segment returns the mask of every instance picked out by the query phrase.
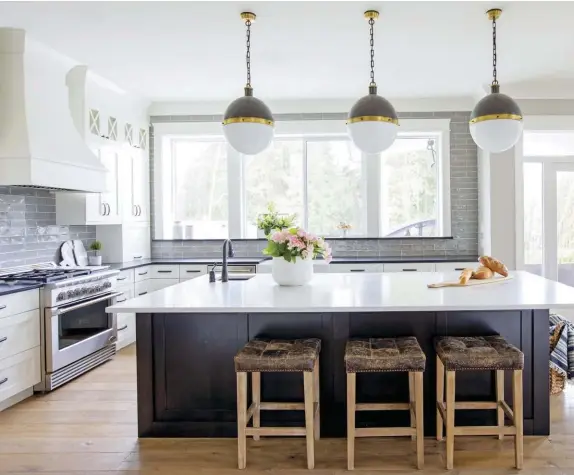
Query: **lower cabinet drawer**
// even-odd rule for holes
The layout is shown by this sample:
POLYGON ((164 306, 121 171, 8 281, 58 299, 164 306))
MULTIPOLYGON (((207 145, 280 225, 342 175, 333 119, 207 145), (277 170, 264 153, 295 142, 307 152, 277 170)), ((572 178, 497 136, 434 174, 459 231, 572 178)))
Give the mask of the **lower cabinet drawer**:
POLYGON ((0 319, 0 359, 6 358, 40 345, 40 319, 39 310, 34 310, 23 313, 0 319))
POLYGON ((179 277, 180 281, 188 280, 207 274, 207 265, 202 265, 193 264, 189 265, 179 265, 179 277))
POLYGON ((40 382, 41 378, 40 373, 40 346, 36 347, 7 358, 0 359, 0 401, 3 401, 31 387, 40 382))
POLYGON ((435 263, 390 263, 388 264, 384 264, 384 272, 435 272, 435 263))
POLYGON ((118 313, 117 316, 117 340, 116 347, 118 350, 132 343, 136 340, 136 313, 118 313))
POLYGON ((38 288, 33 290, 25 291, 2 296, 0 296, 0 318, 36 309, 38 309, 40 305, 39 298, 40 300, 38 288))
POLYGON ((461 271, 466 268, 474 269, 481 265, 478 261, 476 262, 456 262, 440 263, 436 263, 436 272, 442 272, 461 271))
POLYGON ((359 264, 361 263, 353 264, 346 264, 332 263, 328 266, 331 273, 362 272, 383 272, 383 264, 359 264))
POLYGON ((150 292, 162 289, 174 285, 179 284, 179 279, 173 279, 169 278, 171 279, 151 279, 148 281, 149 285, 149 290, 150 292))
POLYGON ((127 300, 134 298, 134 286, 132 283, 131 285, 123 286, 118 286, 117 291, 122 293, 123 295, 118 296, 116 299, 116 303, 121 303, 127 300))
POLYGON ((179 279, 180 269, 180 265, 151 265, 150 268, 150 278, 155 279, 179 279))
POLYGON ((153 291, 151 283, 153 281, 149 280, 145 280, 145 281, 136 282, 134 285, 134 297, 136 297, 144 295, 152 291, 153 291))
POLYGON ((150 278, 150 272, 151 274, 150 267, 152 266, 142 266, 144 267, 139 267, 135 269, 134 270, 134 280, 136 283, 139 282, 144 281, 150 278))
POLYGON ((121 270, 117 277, 117 282, 118 286, 128 284, 133 284, 134 281, 135 271, 134 269, 129 269, 125 270, 121 270))

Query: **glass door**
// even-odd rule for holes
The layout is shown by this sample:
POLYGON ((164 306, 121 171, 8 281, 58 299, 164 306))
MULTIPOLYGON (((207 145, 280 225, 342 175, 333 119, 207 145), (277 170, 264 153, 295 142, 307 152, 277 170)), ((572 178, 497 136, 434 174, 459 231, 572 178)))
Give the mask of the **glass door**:
POLYGON ((542 158, 525 159, 524 169, 524 269, 528 271, 574 287, 574 157, 542 158))

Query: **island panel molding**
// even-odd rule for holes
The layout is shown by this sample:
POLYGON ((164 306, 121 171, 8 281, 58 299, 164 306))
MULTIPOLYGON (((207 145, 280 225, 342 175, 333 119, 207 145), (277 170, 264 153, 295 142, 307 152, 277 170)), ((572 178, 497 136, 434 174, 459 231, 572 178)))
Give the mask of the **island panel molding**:
MULTIPOLYGON (((401 312, 285 313, 169 313, 139 313, 137 317, 138 359, 138 432, 140 437, 236 437, 236 394, 233 356, 247 341, 256 337, 275 338, 319 337, 323 343, 320 356, 321 420, 321 434, 325 437, 346 437, 345 395, 346 391, 345 365, 343 360, 346 340, 350 338, 415 336, 427 357, 427 367, 424 374, 425 396, 425 436, 434 436, 436 371, 433 344, 434 337, 445 335, 466 336, 499 334, 522 350, 525 356, 524 381, 524 432, 529 435, 549 435, 548 350, 549 310, 510 310, 506 311, 401 312)), ((408 400, 408 378, 402 373, 359 374, 357 400, 361 402, 408 400)), ((281 373, 262 375, 262 400, 294 402, 302 400, 303 384, 300 374, 281 373)), ((457 385, 457 400, 495 400, 494 376, 487 372, 463 372, 457 385)), ((369 412, 357 415, 357 427, 409 425, 408 413, 396 412, 386 413, 369 412)), ((301 425, 303 415, 295 411, 263 411, 262 425, 301 425)), ((496 425, 496 411, 464 411, 457 415, 462 425, 496 425)))

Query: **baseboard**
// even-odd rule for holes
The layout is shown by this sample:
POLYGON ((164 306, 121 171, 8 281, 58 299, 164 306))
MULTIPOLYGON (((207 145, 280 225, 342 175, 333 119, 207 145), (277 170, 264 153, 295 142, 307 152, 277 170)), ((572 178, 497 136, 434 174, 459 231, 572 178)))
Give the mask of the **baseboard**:
POLYGON ((32 396, 33 396, 33 388, 29 388, 16 394, 9 398, 0 402, 0 412, 10 407, 15 405, 24 400, 32 396))

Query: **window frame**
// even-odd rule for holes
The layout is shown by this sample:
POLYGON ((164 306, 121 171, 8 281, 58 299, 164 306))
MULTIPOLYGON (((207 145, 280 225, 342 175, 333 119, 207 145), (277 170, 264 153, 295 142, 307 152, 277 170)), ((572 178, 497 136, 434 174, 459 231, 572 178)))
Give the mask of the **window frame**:
MULTIPOLYGON (((165 236, 169 235, 168 228, 173 226, 175 192, 173 178, 173 140, 224 141, 220 122, 187 122, 185 123, 154 123, 154 156, 153 160, 154 178, 153 183, 154 191, 153 216, 154 232, 153 239, 174 239, 165 236)), ((438 237, 451 237, 450 142, 450 119, 401 119, 398 137, 428 138, 432 135, 437 141, 437 185, 439 202, 437 220, 438 237)), ((303 189, 304 211, 302 226, 308 228, 308 218, 307 141, 349 140, 344 122, 339 120, 306 120, 304 121, 282 121, 276 122, 275 136, 282 140, 303 140, 303 189)), ((365 208, 363 212, 365 236, 349 236, 349 238, 361 238, 384 239, 381 235, 381 171, 382 161, 379 154, 362 154, 362 177, 365 208)), ((230 239, 244 239, 245 225, 244 212, 246 195, 244 191, 245 173, 245 162, 242 155, 227 144, 228 227, 230 239)))

